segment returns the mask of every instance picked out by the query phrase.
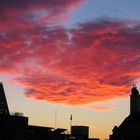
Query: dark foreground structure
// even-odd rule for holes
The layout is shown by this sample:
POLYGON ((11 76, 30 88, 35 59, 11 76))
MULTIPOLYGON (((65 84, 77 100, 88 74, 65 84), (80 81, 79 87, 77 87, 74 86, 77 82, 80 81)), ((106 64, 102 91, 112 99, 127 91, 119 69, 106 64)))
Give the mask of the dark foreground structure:
POLYGON ((110 140, 140 140, 140 99, 139 90, 138 92, 137 87, 133 87, 131 91, 130 100, 130 115, 126 118, 125 119, 119 127, 115 126, 114 126, 113 130, 113 134, 111 135, 110 136, 110 140))
POLYGON ((10 114, 7 102, 4 90, 3 85, 4 84, 0 83, 0 140, 100 140, 97 138, 90 139, 89 136, 89 127, 87 126, 72 126, 71 129, 71 134, 69 134, 67 133, 67 129, 63 129, 59 128, 55 129, 51 127, 44 127, 40 126, 28 125, 28 117, 24 117, 22 113, 18 113, 10 114))

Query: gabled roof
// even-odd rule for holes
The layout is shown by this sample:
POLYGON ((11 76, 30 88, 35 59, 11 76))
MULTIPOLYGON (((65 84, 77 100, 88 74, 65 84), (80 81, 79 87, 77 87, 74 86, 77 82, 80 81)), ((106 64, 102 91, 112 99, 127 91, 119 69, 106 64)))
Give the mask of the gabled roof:
POLYGON ((136 112, 132 113, 123 121, 119 127, 120 129, 124 129, 129 127, 133 127, 140 126, 140 112, 136 112))
POLYGON ((136 112, 132 113, 126 118, 125 119, 117 129, 116 128, 114 133, 116 134, 123 135, 140 135, 140 112, 136 112))

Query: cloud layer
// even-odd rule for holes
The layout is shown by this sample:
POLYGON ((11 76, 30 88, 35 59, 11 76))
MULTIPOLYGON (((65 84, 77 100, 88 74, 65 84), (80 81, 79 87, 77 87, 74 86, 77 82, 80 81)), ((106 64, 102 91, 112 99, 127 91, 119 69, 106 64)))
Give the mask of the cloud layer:
POLYGON ((110 19, 87 22, 78 25, 72 29, 66 29, 61 25, 59 25, 59 19, 67 20, 70 11, 74 8, 78 7, 83 1, 79 0, 75 2, 75 0, 65 1, 58 3, 57 0, 42 0, 40 3, 39 0, 35 0, 32 6, 32 0, 23 3, 16 0, 13 0, 13 3, 8 3, 10 0, 2 0, 0 3, 0 10, 2 14, 0 25, 0 57, 1 55, 0 64, 0 74, 12 74, 14 79, 21 83, 25 89, 25 95, 30 98, 32 97, 37 99, 44 100, 51 103, 57 103, 71 105, 80 105, 92 103, 99 101, 110 100, 108 99, 128 97, 129 93, 129 89, 135 80, 140 77, 140 33, 140 24, 128 21, 121 21, 110 19), (13 11, 12 15, 9 14, 13 11))

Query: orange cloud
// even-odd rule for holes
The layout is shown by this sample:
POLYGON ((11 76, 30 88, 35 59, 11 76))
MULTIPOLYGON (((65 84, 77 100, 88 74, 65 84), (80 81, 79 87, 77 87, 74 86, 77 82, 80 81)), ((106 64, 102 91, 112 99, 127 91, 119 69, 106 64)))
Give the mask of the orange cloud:
POLYGON ((129 89, 132 84, 136 78, 140 77, 139 68, 140 68, 139 61, 139 33, 135 31, 137 27, 129 28, 126 23, 109 22, 105 22, 101 21, 100 23, 90 23, 86 23, 68 32, 73 36, 70 41, 68 35, 65 31, 67 30, 60 28, 54 28, 50 31, 46 31, 48 36, 47 39, 39 41, 39 39, 34 40, 39 48, 33 52, 32 57, 26 57, 34 59, 33 61, 37 59, 36 64, 30 66, 28 64, 24 72, 22 69, 22 76, 18 80, 25 85, 27 97, 32 97, 54 103, 58 103, 72 105, 79 105, 86 104, 98 101, 102 101, 115 98, 123 98, 129 96, 129 89), (90 30, 88 29, 90 26, 90 30))

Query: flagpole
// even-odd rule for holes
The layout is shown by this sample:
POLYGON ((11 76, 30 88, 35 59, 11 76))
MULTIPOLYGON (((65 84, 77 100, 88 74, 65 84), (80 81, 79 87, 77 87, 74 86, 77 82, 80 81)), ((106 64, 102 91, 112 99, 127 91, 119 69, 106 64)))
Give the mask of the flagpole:
POLYGON ((71 135, 71 131, 72 123, 72 115, 71 113, 70 120, 70 133, 71 135))

